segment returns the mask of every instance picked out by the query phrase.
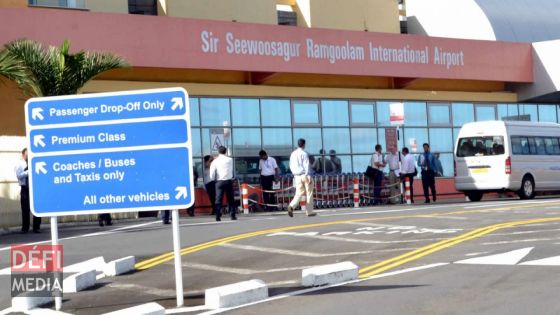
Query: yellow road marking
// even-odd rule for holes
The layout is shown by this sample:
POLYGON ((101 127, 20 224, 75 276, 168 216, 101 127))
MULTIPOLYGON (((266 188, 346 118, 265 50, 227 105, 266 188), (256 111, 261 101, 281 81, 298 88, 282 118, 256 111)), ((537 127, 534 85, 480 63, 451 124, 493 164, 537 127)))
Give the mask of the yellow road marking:
POLYGON ((375 264, 364 268, 360 269, 360 278, 367 278, 406 263, 420 258, 432 253, 469 240, 486 235, 500 229, 522 225, 555 221, 560 221, 560 217, 556 217, 552 218, 543 218, 520 221, 516 221, 492 225, 485 227, 445 240, 438 242, 404 254, 375 264))
MULTIPOLYGON (((219 244, 231 242, 252 237, 280 232, 292 230, 311 228, 350 223, 355 222, 376 221, 400 219, 417 218, 429 216, 441 216, 462 214, 477 213, 492 211, 500 211, 511 210, 534 207, 534 204, 511 207, 504 207, 484 209, 456 211, 450 212, 425 214, 407 215, 371 218, 353 219, 302 225, 277 228, 257 231, 245 233, 211 241, 188 247, 181 249, 181 255, 185 255, 213 247, 219 244)), ((134 265, 137 270, 145 270, 164 263, 173 259, 173 252, 168 252, 140 262, 134 265)), ((442 241, 428 246, 431 248, 438 245, 442 242, 446 243, 456 238, 442 241)), ((415 253, 419 253, 421 249, 426 251, 425 247, 409 253, 408 256, 415 253)), ((476 230, 462 235, 463 237, 473 234, 476 230)), ((547 205, 560 205, 560 203, 547 203, 547 205)), ((392 261, 398 259, 395 256, 392 261)))

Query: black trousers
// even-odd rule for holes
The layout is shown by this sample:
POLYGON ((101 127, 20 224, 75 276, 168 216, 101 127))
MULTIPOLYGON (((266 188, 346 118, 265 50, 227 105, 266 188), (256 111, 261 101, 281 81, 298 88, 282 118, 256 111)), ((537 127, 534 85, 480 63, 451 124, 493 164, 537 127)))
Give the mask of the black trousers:
POLYGON ((172 211, 168 210, 164 210, 163 213, 162 217, 162 221, 165 223, 170 221, 170 212, 172 211))
MULTIPOLYGON (((276 204, 275 197, 275 193, 263 192, 263 200, 265 204, 265 209, 271 210, 275 210, 277 208, 272 206, 267 206, 270 205, 274 205, 276 204)), ((260 177, 261 187, 264 190, 272 191, 273 184, 275 177, 274 175, 265 176, 261 175, 260 177)))
POLYGON ((215 210, 216 218, 221 218, 221 213, 222 203, 224 194, 226 195, 229 211, 231 218, 236 218, 235 200, 234 199, 233 183, 232 180, 226 180, 222 181, 218 180, 215 184, 216 192, 215 206, 215 210))
POLYGON ((28 186, 21 186, 21 193, 20 197, 21 197, 20 201, 22 214, 22 232, 28 232, 30 225, 30 216, 33 216, 33 230, 37 232, 40 228, 41 222, 41 218, 35 216, 31 214, 30 207, 29 190, 28 186))
POLYGON ((383 177, 383 172, 378 170, 375 172, 374 179, 374 203, 379 203, 381 202, 381 198, 380 196, 382 188, 381 185, 382 185, 383 177))
POLYGON ((106 224, 110 225, 112 220, 111 215, 110 213, 102 213, 104 214, 99 214, 98 219, 100 221, 105 221, 106 224))
POLYGON ((414 203, 414 190, 413 186, 414 176, 415 178, 414 174, 402 174, 403 183, 404 185, 404 180, 405 178, 409 178, 410 184, 410 194, 411 202, 414 203))
POLYGON ((433 170, 422 170, 422 182, 424 194, 426 201, 429 201, 429 189, 432 189, 431 190, 433 201, 436 201, 436 197, 435 178, 435 174, 433 170))
POLYGON ((208 195, 209 199, 211 203, 212 213, 213 215, 215 212, 215 208, 216 190, 216 186, 215 181, 208 182, 210 183, 205 184, 206 191, 208 195))

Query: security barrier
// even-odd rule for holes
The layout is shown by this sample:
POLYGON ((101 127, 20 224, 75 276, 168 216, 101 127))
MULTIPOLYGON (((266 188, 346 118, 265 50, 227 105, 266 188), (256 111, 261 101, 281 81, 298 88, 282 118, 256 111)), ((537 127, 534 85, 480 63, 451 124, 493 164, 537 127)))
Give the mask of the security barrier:
MULTIPOLYGON (((374 196, 374 182, 369 177, 362 173, 345 173, 341 174, 312 175, 314 191, 313 198, 313 207, 317 209, 340 208, 348 208, 373 205, 375 201, 374 196)), ((287 210, 288 205, 295 195, 295 190, 293 176, 289 175, 279 177, 281 178, 275 184, 275 189, 268 191, 262 190, 260 187, 247 184, 242 184, 243 210, 246 213, 250 211, 256 211, 266 208, 271 208, 279 210, 287 210), (263 202, 262 193, 274 193, 276 204, 266 204, 263 202)), ((388 179, 384 177, 379 203, 388 203, 390 195, 388 179)), ((402 202, 403 193, 399 193, 392 197, 399 199, 402 202)), ((300 206, 304 209, 305 203, 302 201, 300 206)), ((400 186, 400 182, 395 184, 400 186)))

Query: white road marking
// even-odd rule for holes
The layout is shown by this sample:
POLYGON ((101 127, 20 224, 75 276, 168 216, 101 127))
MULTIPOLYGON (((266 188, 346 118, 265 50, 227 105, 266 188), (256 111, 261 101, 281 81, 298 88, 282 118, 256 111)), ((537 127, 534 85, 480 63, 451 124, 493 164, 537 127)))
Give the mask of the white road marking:
POLYGON ((496 265, 515 265, 531 252, 534 247, 526 248, 515 250, 504 253, 486 256, 467 259, 454 262, 456 264, 473 264, 496 265))
MULTIPOLYGON (((453 206, 448 204, 447 205, 433 206, 420 206, 412 208, 408 208, 391 210, 373 210, 371 211, 353 212, 336 213, 332 214, 322 214, 319 216, 324 217, 334 216, 357 215, 374 214, 383 213, 405 212, 412 211, 422 211, 427 209, 431 209, 447 207, 453 206)), ((349 210, 345 210, 343 211, 347 211, 349 210)))
POLYGON ((247 245, 243 245, 231 243, 223 243, 218 245, 218 246, 237 249, 249 250, 261 252, 281 254, 287 255, 309 257, 321 257, 344 256, 350 255, 369 254, 374 252, 372 251, 358 251, 352 252, 330 253, 317 253, 300 251, 281 249, 267 247, 263 247, 247 245))
POLYGON ((348 238, 334 236, 318 235, 318 232, 305 232, 301 233, 288 231, 284 231, 266 235, 269 237, 274 236, 289 236, 304 237, 316 239, 335 241, 349 242, 369 244, 388 244, 409 243, 431 241, 438 241, 448 239, 446 238, 441 238, 419 239, 406 240, 388 241, 371 240, 348 238))
POLYGON ((376 275, 368 278, 349 281, 332 285, 310 288, 296 291, 284 294, 255 302, 250 303, 230 308, 226 308, 214 310, 209 311, 204 313, 200 313, 199 315, 209 315, 216 314, 232 310, 254 305, 268 302, 282 299, 298 295, 314 292, 331 288, 341 286, 368 281, 374 279, 386 277, 415 271, 424 270, 436 267, 444 266, 450 263, 436 263, 433 264, 410 268, 387 273, 376 275))
POLYGON ((490 202, 486 204, 473 206, 466 206, 463 208, 467 209, 471 209, 482 208, 492 206, 499 206, 514 205, 518 205, 523 204, 521 205, 532 204, 538 204, 549 203, 558 202, 558 200, 544 200, 532 201, 528 201, 512 200, 514 201, 494 202, 490 202))
MULTIPOLYGON (((114 229, 106 231, 90 233, 86 234, 69 237, 64 238, 60 238, 59 241, 71 240, 76 239, 107 235, 116 234, 124 230, 132 229, 152 224, 157 224, 157 223, 161 224, 161 221, 156 221, 134 225, 127 226, 114 229)), ((180 224, 180 227, 188 226, 207 225, 221 224, 232 223, 236 221, 223 221, 221 222, 206 222, 196 223, 180 224)), ((44 240, 46 241, 41 241, 29 243, 21 244, 22 245, 35 245, 39 244, 50 243, 52 240, 44 240)), ((10 245, 6 247, 0 248, 0 252, 8 250, 12 247, 10 245)))
POLYGON ((465 254, 465 256, 476 256, 486 254, 490 252, 485 251, 487 252, 478 252, 465 254))
POLYGON ((529 239, 521 240, 509 241, 489 242, 481 243, 481 245, 499 245, 506 244, 523 243, 530 242, 543 241, 547 241, 556 240, 558 239, 544 238, 538 238, 534 239, 529 239))
POLYGON ((261 274, 266 273, 271 273, 282 272, 287 271, 300 270, 313 267, 316 267, 316 265, 303 266, 272 269, 260 270, 241 268, 233 268, 229 267, 212 265, 195 263, 191 262, 186 262, 181 265, 184 267, 202 270, 206 270, 218 272, 222 272, 243 275, 261 274))
POLYGON ((425 215, 420 215, 422 216, 418 216, 418 218, 443 219, 460 220, 468 220, 468 218, 467 217, 451 216, 443 216, 425 215))
POLYGON ((555 256, 553 257, 552 257, 536 260, 529 261, 521 263, 519 264, 522 265, 541 266, 559 266, 560 264, 560 256, 555 256))
POLYGON ((9 307, 5 309, 0 311, 0 315, 6 315, 12 313, 12 309, 13 308, 9 307))
POLYGON ((486 235, 489 236, 502 236, 517 235, 530 234, 539 233, 556 231, 560 231, 560 229, 544 229, 542 230, 537 230, 525 231, 521 231, 506 233, 493 233, 486 235))

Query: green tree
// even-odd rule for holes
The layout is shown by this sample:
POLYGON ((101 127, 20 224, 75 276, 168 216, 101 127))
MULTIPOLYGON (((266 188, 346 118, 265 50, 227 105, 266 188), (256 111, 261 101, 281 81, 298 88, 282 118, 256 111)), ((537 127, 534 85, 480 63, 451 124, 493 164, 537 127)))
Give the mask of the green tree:
POLYGON ((33 87, 36 86, 35 82, 23 63, 13 56, 8 54, 7 50, 2 50, 0 53, 0 76, 4 77, 15 82, 19 86, 28 94, 35 94, 33 91, 33 87))
POLYGON ((27 83, 22 85, 21 81, 15 80, 22 89, 29 91, 35 96, 51 96, 77 94, 78 90, 90 80, 102 72, 119 68, 127 67, 128 65, 124 59, 111 53, 103 53, 82 51, 72 54, 70 52, 70 43, 66 40, 61 47, 50 46, 46 49, 39 43, 31 40, 23 39, 11 42, 5 45, 5 52, 10 59, 14 59, 22 64, 31 76, 27 83))

